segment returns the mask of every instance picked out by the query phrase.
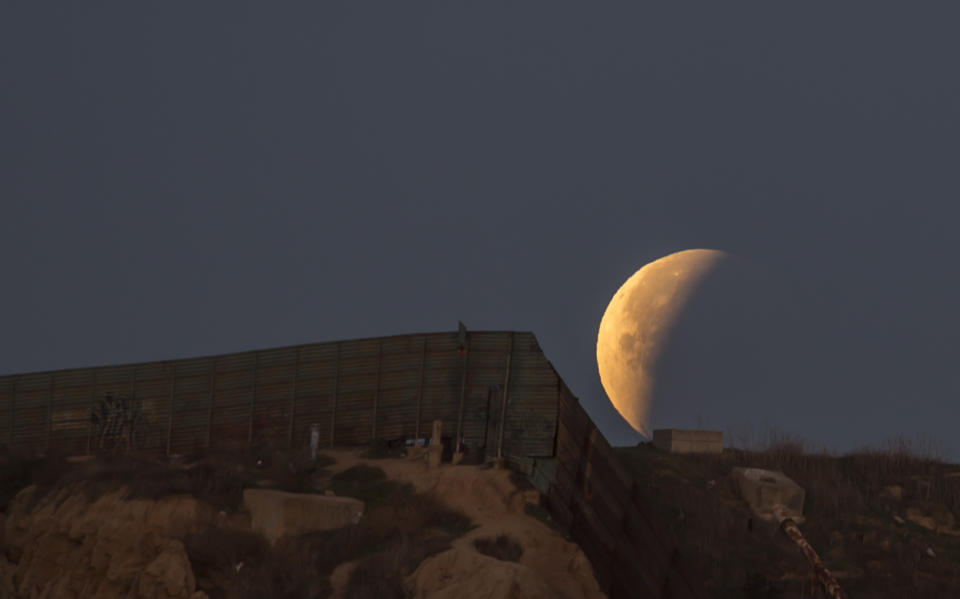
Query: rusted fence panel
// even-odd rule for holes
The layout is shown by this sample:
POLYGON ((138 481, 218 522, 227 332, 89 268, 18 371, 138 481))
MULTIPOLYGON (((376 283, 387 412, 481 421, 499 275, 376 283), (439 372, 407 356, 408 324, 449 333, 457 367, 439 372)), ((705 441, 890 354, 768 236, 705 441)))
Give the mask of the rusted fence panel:
POLYGON ((11 411, 8 423, 12 445, 30 451, 42 450, 44 445, 48 428, 47 416, 50 393, 50 376, 46 373, 34 373, 17 376, 11 391, 11 411))
POLYGON ((555 444, 559 379, 531 332, 483 331, 466 333, 448 332, 329 342, 197 358, 14 375, 0 377, 0 443, 30 451, 77 453, 103 451, 109 444, 94 416, 109 402, 130 402, 124 409, 137 412, 137 442, 144 451, 182 453, 204 446, 234 447, 244 444, 266 442, 303 447, 313 423, 330 432, 323 441, 354 445, 368 443, 375 437, 394 439, 428 435, 432 420, 441 419, 445 433, 453 437, 459 425, 465 446, 494 455, 501 439, 505 455, 553 456, 555 444))
POLYGON ((47 450, 53 453, 70 455, 83 453, 86 449, 87 438, 90 422, 89 399, 92 393, 93 373, 89 370, 69 370, 51 373, 54 390, 50 408, 49 435, 47 443, 47 450))
POLYGON ((634 499, 632 479, 617 461, 610 447, 576 399, 561 382, 559 387, 556 441, 556 469, 546 501, 547 507, 556 521, 567 528, 593 564, 598 581, 611 599, 641 596, 663 596, 697 598, 704 596, 702 587, 675 556, 677 550, 647 516, 644 506, 634 499))
POLYGON ((13 375, 11 376, 0 377, 0 438, 6 446, 12 447, 14 440, 13 431, 14 421, 15 399, 17 376, 13 375))

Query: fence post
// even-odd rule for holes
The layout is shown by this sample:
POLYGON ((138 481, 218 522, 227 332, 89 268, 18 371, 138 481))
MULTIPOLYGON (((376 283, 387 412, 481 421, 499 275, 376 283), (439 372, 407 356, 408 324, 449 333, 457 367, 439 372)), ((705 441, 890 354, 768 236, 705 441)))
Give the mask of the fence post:
POLYGON ((216 367, 216 358, 211 358, 208 406, 207 428, 206 445, 209 448, 211 444, 212 426, 212 421, 214 402, 216 387, 216 378, 217 374, 216 367))
POLYGON ((288 436, 288 445, 291 449, 293 446, 293 439, 296 407, 298 374, 301 356, 302 347, 297 347, 296 358, 294 371, 292 379, 291 402, 288 436))
POLYGON ((253 430, 253 425, 254 407, 256 399, 256 392, 258 373, 259 352, 254 352, 254 360, 253 371, 250 406, 249 409, 248 434, 248 445, 252 444, 253 430))
POLYGON ((502 459, 502 453, 504 433, 506 422, 506 410, 508 398, 508 389, 513 348, 513 332, 510 335, 510 342, 507 356, 505 374, 501 404, 500 429, 498 438, 497 457, 502 459))
POLYGON ((337 342, 336 347, 335 369, 334 386, 333 400, 331 420, 330 443, 330 447, 333 447, 335 442, 336 417, 338 397, 339 387, 340 361, 341 353, 341 342, 337 342))
POLYGON ((377 364, 375 390, 373 409, 373 418, 371 442, 375 441, 377 437, 376 432, 380 386, 382 351, 382 340, 378 345, 377 364))
POLYGON ((418 393, 416 411, 415 438, 420 439, 420 429, 422 414, 422 410, 423 390, 425 373, 427 342, 427 337, 424 337, 423 342, 418 389, 418 393))
POLYGON ((171 453, 172 429, 175 403, 176 377, 177 364, 174 361, 170 393, 170 402, 166 440, 166 454, 168 457, 171 453))

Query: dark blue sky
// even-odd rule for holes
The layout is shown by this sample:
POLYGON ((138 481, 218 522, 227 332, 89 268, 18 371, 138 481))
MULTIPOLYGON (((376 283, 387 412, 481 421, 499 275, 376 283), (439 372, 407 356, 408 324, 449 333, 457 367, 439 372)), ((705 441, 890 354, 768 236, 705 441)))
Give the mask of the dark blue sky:
POLYGON ((2 3, 0 22, 0 373, 192 356, 333 339, 455 329, 458 319, 474 329, 533 330, 553 363, 614 445, 640 440, 606 402, 595 366, 595 335, 606 304, 622 282, 645 262, 683 248, 706 247, 734 252, 760 265, 792 301, 792 333, 778 350, 793 372, 765 402, 744 403, 730 390, 661 407, 656 427, 701 425, 731 431, 774 426, 840 450, 898 435, 938 441, 958 460, 960 292, 955 241, 960 213, 960 101, 958 7, 882 2, 792 6, 671 3, 667 6, 550 2, 166 2, 2 3))

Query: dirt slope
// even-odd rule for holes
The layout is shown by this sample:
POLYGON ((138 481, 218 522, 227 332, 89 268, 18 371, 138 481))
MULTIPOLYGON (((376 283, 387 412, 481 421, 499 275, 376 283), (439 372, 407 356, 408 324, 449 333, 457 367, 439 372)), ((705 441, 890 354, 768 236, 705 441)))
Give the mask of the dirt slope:
MULTIPOLYGON (((189 549, 195 536, 205 531, 224 530, 249 545, 249 517, 241 510, 212 504, 188 494, 169 494, 159 486, 155 498, 131 498, 129 488, 143 481, 103 488, 81 481, 62 486, 38 501, 45 491, 28 486, 7 505, 0 540, 0 597, 61 598, 93 598, 196 599, 255 596, 251 574, 258 566, 253 557, 210 575, 206 567, 203 591, 189 549)), ((447 539, 424 559, 411 565, 401 581, 405 595, 416 597, 457 597, 461 599, 542 598, 588 599, 603 596, 582 551, 543 521, 527 514, 527 502, 537 502, 536 491, 518 488, 509 471, 470 465, 448 465, 429 471, 421 458, 365 460, 357 450, 327 452, 336 463, 298 479, 296 486, 323 491, 334 477, 359 464, 379 468, 390 478, 467 515, 475 527, 458 538, 447 539), (505 535, 523 551, 514 561, 483 555, 474 541, 505 535)), ((326 592, 315 584, 298 596, 332 596, 349 599, 361 596, 350 579, 353 568, 369 566, 360 557, 333 569, 326 592)), ((286 469, 294 470, 293 461, 274 454, 272 472, 269 459, 228 466, 251 484, 273 485, 286 469)), ((300 566, 292 566, 291 555, 272 555, 260 544, 253 554, 261 562, 287 574, 317 562, 304 557, 300 566)), ((370 512, 373 519, 391 518, 392 511, 370 512)), ((296 548, 297 538, 285 545, 296 548)), ((158 470, 150 476, 164 476, 158 470)))
POLYGON ((181 539, 203 521, 212 521, 215 513, 211 507, 188 496, 171 497, 158 500, 126 500, 122 489, 92 499, 76 487, 66 488, 27 512, 35 488, 31 487, 20 493, 10 507, 4 530, 7 551, 0 564, 7 594, 34 597, 69 598, 74 597, 97 598, 135 597, 146 599, 200 599, 207 596, 196 592, 194 577, 181 539))

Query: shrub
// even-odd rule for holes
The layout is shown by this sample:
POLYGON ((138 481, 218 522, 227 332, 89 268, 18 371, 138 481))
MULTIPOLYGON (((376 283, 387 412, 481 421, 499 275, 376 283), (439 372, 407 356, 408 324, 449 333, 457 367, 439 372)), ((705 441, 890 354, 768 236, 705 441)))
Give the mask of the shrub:
POLYGON ((362 500, 368 507, 375 507, 385 502, 389 496, 398 490, 400 484, 395 481, 387 479, 384 472, 381 468, 359 464, 336 474, 329 480, 328 489, 332 490, 338 495, 352 497, 362 500))
POLYGON ((505 534, 501 534, 494 538, 479 538, 475 539, 474 544, 475 548, 482 554, 504 561, 511 561, 515 562, 519 560, 523 553, 522 546, 505 534))
POLYGON ((369 557, 358 563, 351 572, 344 594, 346 599, 403 599, 406 595, 403 585, 403 579, 415 570, 425 558, 450 548, 446 538, 425 536, 421 533, 412 536, 404 535, 401 541, 388 550, 369 557))

